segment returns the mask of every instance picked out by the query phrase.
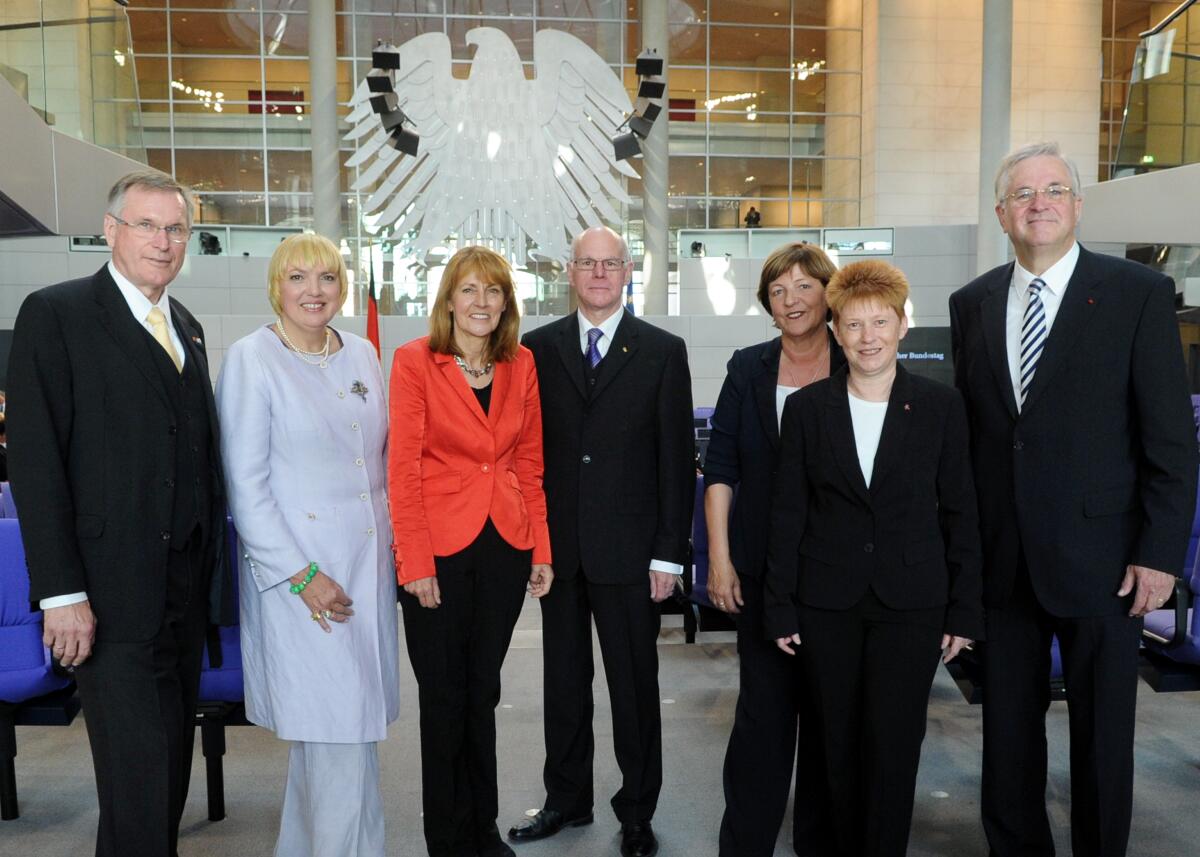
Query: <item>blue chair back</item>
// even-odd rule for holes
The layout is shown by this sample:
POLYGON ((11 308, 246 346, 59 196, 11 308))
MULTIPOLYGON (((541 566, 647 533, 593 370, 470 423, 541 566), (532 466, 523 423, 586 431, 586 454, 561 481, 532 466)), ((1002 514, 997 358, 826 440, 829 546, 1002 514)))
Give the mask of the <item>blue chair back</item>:
POLYGON ((19 703, 69 685, 71 680, 53 674, 49 652, 42 642, 42 613, 30 609, 30 592, 27 566, 18 520, 10 518, 0 519, 0 701, 19 703))

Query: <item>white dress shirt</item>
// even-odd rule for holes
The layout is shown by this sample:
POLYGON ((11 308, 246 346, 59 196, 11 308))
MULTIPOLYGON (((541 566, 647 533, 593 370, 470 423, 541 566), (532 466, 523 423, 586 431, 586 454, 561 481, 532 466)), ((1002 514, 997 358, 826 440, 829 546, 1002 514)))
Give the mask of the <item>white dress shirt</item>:
MULTIPOLYGON (((133 317, 153 336, 153 330, 146 318, 154 304, 115 267, 110 260, 107 266, 110 275, 116 284, 127 304, 133 317)), ((186 352, 174 325, 165 287, 157 305, 163 313, 166 319, 169 336, 180 359, 180 367, 186 360, 186 352)), ((87 601, 86 591, 44 598, 39 601, 39 608, 43 610, 87 601)))
MULTIPOLYGON (((602 360, 606 355, 625 312, 623 308, 618 310, 598 325, 594 325, 585 317, 581 311, 577 311, 580 339, 581 354, 586 356, 588 349, 588 333, 591 329, 599 327, 603 334, 597 341, 597 348, 602 360)), ((649 570, 679 575, 683 574, 684 569, 682 565, 658 559, 651 559, 649 566, 649 570)))
POLYGON ((1025 310, 1029 300, 1029 284, 1035 279, 1041 279, 1046 285, 1040 292, 1045 314, 1046 330, 1048 338, 1064 294, 1079 258, 1079 246, 1077 241, 1066 254, 1039 277, 1024 269, 1019 263, 1015 264, 1007 301, 1006 324, 1006 343, 1008 362, 1015 400, 1020 410, 1020 339, 1025 310))
POLYGON ((780 384, 776 384, 776 411, 778 427, 782 429, 782 417, 787 397, 802 388, 780 384))

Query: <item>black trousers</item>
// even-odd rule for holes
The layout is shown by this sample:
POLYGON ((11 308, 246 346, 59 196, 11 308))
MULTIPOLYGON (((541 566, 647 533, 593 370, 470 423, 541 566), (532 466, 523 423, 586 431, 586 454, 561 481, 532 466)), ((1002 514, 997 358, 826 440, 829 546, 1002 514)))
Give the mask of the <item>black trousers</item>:
POLYGON ((820 713, 838 857, 900 857, 906 853, 921 746, 925 732, 929 693, 939 658, 945 608, 899 611, 887 607, 870 591, 855 607, 847 610, 827 610, 803 606, 799 610, 802 660, 811 691, 820 713))
POLYGON ((795 795, 793 811, 793 845, 796 855, 811 857, 832 853, 832 823, 822 743, 815 703, 806 685, 798 658, 787 656, 763 636, 763 581, 745 575, 740 578, 744 606, 735 618, 740 669, 740 689, 723 769, 723 783, 726 806, 720 829, 720 857, 772 857, 795 770, 795 795))
POLYGON ((612 712, 614 749, 623 784, 610 801, 616 816, 622 823, 651 820, 662 784, 662 749, 657 647, 660 618, 659 605, 650 599, 649 575, 639 584, 607 585, 588 583, 581 569, 570 579, 556 578, 549 594, 542 599, 546 759, 543 777, 547 793, 545 807, 573 817, 593 812, 593 686, 594 668, 591 625, 594 619, 607 679, 612 712))
POLYGON ((92 752, 99 804, 99 818, 96 857, 176 857, 180 819, 186 801, 193 753, 195 716, 207 616, 207 594, 210 563, 205 561, 203 542, 197 531, 181 551, 169 550, 166 570, 167 598, 162 626, 152 639, 140 642, 98 642, 91 657, 75 671, 92 752))
POLYGON ((1044 718, 1048 708, 1052 634, 1058 636, 1066 688, 1070 733, 1071 835, 1074 857, 1124 857, 1131 827, 1133 788, 1133 762, 1138 656, 1142 622, 1125 614, 1067 619, 1052 616, 1039 606, 1023 562, 1009 604, 986 610, 987 641, 981 651, 984 667, 982 817, 992 857, 1049 857, 1056 853, 1045 805, 1047 777, 1047 743, 1044 718))
POLYGON ((515 549, 503 540, 490 520, 472 544, 454 555, 434 558, 442 604, 431 609, 421 607, 416 596, 400 593, 408 655, 418 682, 424 831, 428 853, 434 857, 473 857, 479 848, 499 838, 495 822, 498 812, 495 709, 501 697, 501 669, 521 607, 531 570, 531 551, 515 549))

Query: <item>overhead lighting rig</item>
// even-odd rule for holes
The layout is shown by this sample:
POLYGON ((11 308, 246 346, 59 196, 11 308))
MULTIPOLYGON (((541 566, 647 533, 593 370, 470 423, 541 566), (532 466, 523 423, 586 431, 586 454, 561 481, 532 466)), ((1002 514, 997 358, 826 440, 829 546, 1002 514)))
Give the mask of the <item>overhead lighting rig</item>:
POLYGON ((648 138, 654 123, 662 111, 662 101, 666 93, 666 82, 663 76, 664 62, 655 49, 645 49, 636 59, 635 70, 639 77, 639 83, 634 111, 617 130, 617 135, 612 139, 616 160, 624 160, 641 154, 640 140, 648 138))
POLYGON ((372 69, 366 76, 367 88, 372 94, 369 100, 373 112, 380 116, 383 128, 389 132, 388 144, 398 151, 416 157, 419 149, 419 136, 412 121, 399 106, 399 100, 394 88, 394 74, 400 67, 400 56, 398 50, 380 42, 372 52, 372 69))

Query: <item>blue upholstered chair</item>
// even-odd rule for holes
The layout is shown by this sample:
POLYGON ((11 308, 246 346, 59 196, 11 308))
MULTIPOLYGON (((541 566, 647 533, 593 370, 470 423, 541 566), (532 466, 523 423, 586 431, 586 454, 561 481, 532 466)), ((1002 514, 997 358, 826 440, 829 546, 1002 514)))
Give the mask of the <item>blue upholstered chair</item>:
POLYGON ((78 710, 78 704, 64 701, 70 696, 73 683, 70 678, 56 673, 52 665, 49 652, 42 643, 42 613, 30 610, 28 573, 18 522, 15 518, 2 518, 0 522, 0 818, 10 820, 18 817, 15 771, 16 739, 15 724, 63 722, 59 719, 39 719, 55 709, 68 724, 78 710), (44 711, 38 714, 39 703, 45 702, 44 711))
MULTIPOLYGON (((240 639, 240 624, 216 628, 221 652, 221 666, 213 668, 207 647, 203 656, 197 720, 201 733, 202 751, 205 758, 209 821, 219 821, 225 817, 223 774, 223 756, 226 750, 225 727, 231 725, 247 725, 244 708, 244 687, 240 639)), ((227 522, 226 548, 233 580, 233 591, 235 599, 239 598, 237 563, 237 533, 230 518, 227 522)))

